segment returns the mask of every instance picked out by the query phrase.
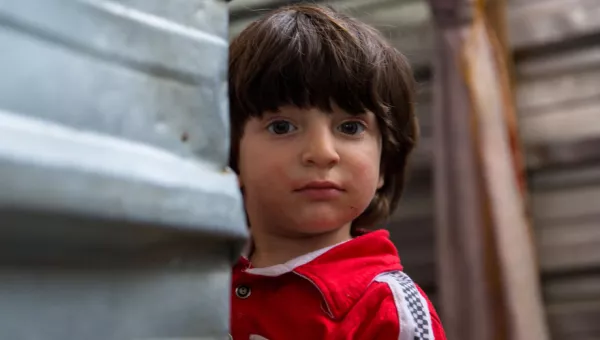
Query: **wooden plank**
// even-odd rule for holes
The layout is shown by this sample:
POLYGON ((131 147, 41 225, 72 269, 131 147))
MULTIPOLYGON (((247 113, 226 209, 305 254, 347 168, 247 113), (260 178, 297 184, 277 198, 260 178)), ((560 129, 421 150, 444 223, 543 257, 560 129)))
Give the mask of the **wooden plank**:
MULTIPOLYGON (((583 168, 578 170, 568 169, 557 169, 552 171, 535 174, 532 181, 531 203, 535 221, 536 229, 550 228, 557 224, 562 228, 570 230, 569 223, 578 223, 586 218, 595 219, 600 219, 600 165, 593 167, 583 168)), ((408 228, 415 223, 420 228, 433 218, 433 207, 434 203, 432 195, 423 186, 414 191, 408 191, 402 200, 399 207, 390 220, 390 228, 408 228)))
MULTIPOLYGON (((600 161, 600 139, 581 139, 583 140, 565 141, 524 145, 527 170, 536 171, 549 168, 579 166, 600 161)), ((431 136, 423 135, 412 157, 411 171, 430 171, 432 166, 433 151, 431 147, 431 136)))
MULTIPOLYGON (((554 76, 547 78, 538 78, 523 83, 519 88, 518 96, 522 123, 520 128, 526 150, 526 156, 528 167, 537 169, 544 166, 549 166, 585 162, 600 159, 600 139, 596 137, 600 134, 600 71, 578 73, 554 76)), ((423 96, 417 110, 423 132, 422 141, 423 148, 416 150, 421 166, 426 165, 429 157, 425 156, 431 153, 429 135, 431 128, 431 104, 426 96, 423 96)), ((423 92, 428 91, 428 84, 422 84, 423 92)))
POLYGON ((528 150, 527 154, 528 166, 532 168, 539 168, 550 165, 575 164, 600 158, 600 139, 596 139, 600 132, 600 116, 598 112, 600 108, 600 71, 594 69, 590 70, 551 75, 546 77, 526 78, 519 84, 518 101, 521 119, 521 133, 528 150))
POLYGON ((557 42, 588 34, 592 32, 600 31, 600 3, 596 0, 550 0, 541 2, 532 2, 526 5, 509 7, 509 27, 512 46, 516 49, 531 48, 535 46, 557 42))
POLYGON ((521 117, 520 122, 520 127, 523 143, 536 145, 549 143, 568 142, 577 140, 593 138, 600 135, 600 97, 592 100, 573 103, 567 107, 556 107, 547 109, 543 115, 534 115, 521 117))
POLYGON ((563 339, 567 340, 578 339, 596 339, 600 338, 600 310, 600 299, 595 299, 584 302, 580 302, 556 304, 551 304, 547 306, 549 322, 554 338, 555 339, 563 339))
POLYGON ((590 45, 584 48, 571 50, 565 50, 549 54, 544 54, 519 60, 516 66, 517 73, 520 81, 525 81, 529 79, 542 78, 558 74, 573 72, 589 71, 600 67, 600 46, 590 45))
MULTIPOLYGON (((585 105, 589 102, 600 97, 600 68, 596 69, 591 69, 579 72, 572 72, 564 74, 560 74, 549 77, 542 77, 520 80, 517 91, 517 103, 519 112, 521 117, 526 117, 536 115, 542 115, 556 111, 557 107, 569 110, 573 104, 577 105, 581 103, 585 105)), ((600 114, 598 114, 598 120, 600 120, 600 114)))
POLYGON ((585 274, 572 274, 567 276, 553 277, 544 280, 544 291, 545 301, 549 304, 555 304, 568 302, 587 301, 596 299, 600 299, 600 273, 596 272, 585 274))
POLYGON ((600 338, 600 334, 594 332, 585 333, 585 332, 581 334, 582 333, 575 334, 577 335, 569 334, 566 335, 557 333, 558 334, 553 334, 553 340, 573 340, 575 335, 575 340, 576 339, 579 340, 597 340, 600 338))
MULTIPOLYGON (((596 133, 600 128, 600 116, 593 110, 600 110, 600 106, 596 107, 586 107, 585 101, 579 103, 580 111, 576 109, 572 112, 566 108, 558 113, 550 112, 552 115, 548 117, 541 115, 533 115, 521 129, 524 145, 527 168, 531 170, 537 170, 545 167, 570 166, 589 163, 595 161, 600 161, 600 139, 596 133), (563 128, 561 124, 565 119, 569 123, 563 128), (540 125, 536 126, 538 121, 542 121, 540 125)), ((431 136, 432 126, 431 115, 426 111, 431 109, 429 104, 421 106, 419 113, 422 132, 421 139, 413 158, 415 165, 419 170, 431 167, 430 163, 433 156, 431 146, 431 136)), ((556 107, 552 107, 550 110, 556 111, 556 107)))
MULTIPOLYGON (((596 136, 600 126, 600 97, 600 50, 598 50, 598 67, 594 69, 581 70, 564 74, 545 74, 545 77, 536 76, 532 78, 525 77, 520 79, 516 94, 519 115, 523 126, 521 128, 524 141, 531 144, 544 144, 558 141, 582 139, 596 136)), ((422 93, 417 104, 417 113, 424 130, 429 130, 431 125, 431 115, 430 84, 425 83, 420 86, 422 93)), ((533 63, 529 69, 525 67, 525 72, 537 74, 537 71, 530 70, 540 65, 539 63, 533 63)))
MULTIPOLYGON (((530 49, 535 46, 541 46, 600 31, 600 21, 596 20, 600 13, 600 3, 595 0, 539 0, 535 1, 527 0, 518 3, 510 3, 508 15, 509 41, 513 49, 530 49)), ((414 2, 409 6, 391 6, 366 15, 358 15, 359 19, 372 24, 383 31, 397 47, 408 55, 410 60, 416 64, 431 64, 433 49, 432 30, 430 14, 421 10, 414 10, 424 2, 414 2)))
POLYGON ((533 191, 531 200, 540 266, 544 272, 567 272, 575 270, 600 269, 600 165, 586 169, 572 170, 565 169, 552 171, 533 176, 538 178, 532 182, 533 191))
POLYGON ((560 190, 545 191, 537 192, 533 192, 531 200, 533 213, 536 223, 543 224, 557 223, 564 220, 567 223, 576 219, 580 219, 589 216, 589 217, 600 216, 600 186, 582 186, 560 190))
POLYGON ((576 270, 600 269, 600 236, 599 219, 595 218, 587 221, 549 226, 539 226, 536 235, 539 258, 542 271, 547 272, 568 272, 576 270))
MULTIPOLYGON (((597 19, 600 14, 600 2, 593 0, 522 0, 518 2, 513 1, 509 3, 508 19, 509 41, 513 49, 527 49, 566 40, 600 31, 600 23, 597 19)), ((397 7, 384 8, 374 15, 358 16, 362 20, 375 23, 378 28, 385 27, 394 27, 387 30, 396 46, 402 50, 411 51, 421 51, 417 54, 411 55, 411 60, 419 61, 419 59, 430 63, 433 51, 431 36, 430 16, 424 16, 414 15, 405 22, 401 18, 406 17, 405 13, 398 15, 401 10, 398 5, 397 7), (415 39, 420 39, 421 45, 432 46, 427 49, 415 48, 415 39), (423 21, 418 22, 415 17, 423 21)))
POLYGON ((549 0, 508 0, 508 2, 509 6, 515 8, 518 6, 527 5, 532 3, 548 1, 549 0))
POLYGON ((550 169, 546 169, 542 171, 537 171, 530 176, 529 184, 532 191, 540 193, 544 191, 555 191, 563 189, 572 189, 584 186, 600 186, 600 163, 578 167, 566 167, 550 169))
POLYGON ((527 145, 527 166, 529 170, 539 170, 547 168, 573 167, 592 166, 600 161, 600 137, 595 137, 592 139, 585 139, 566 142, 556 142, 534 145, 527 145))
MULTIPOLYGON (((576 128, 574 133, 568 135, 569 139, 556 139, 550 140, 552 135, 550 131, 546 131, 550 137, 538 138, 533 141, 524 136, 524 147, 525 151, 526 165, 529 170, 538 170, 549 167, 577 166, 600 161, 600 138, 596 135, 592 133, 581 134, 576 128)), ((432 127, 430 117, 424 110, 419 114, 426 118, 420 122, 422 129, 422 133, 420 141, 412 157, 412 163, 413 171, 426 171, 431 168, 431 162, 433 155, 431 135, 432 127)), ((596 127, 583 127, 586 129, 596 129, 596 127)), ((584 121, 579 124, 587 125, 584 121)), ((543 121, 545 119, 535 116, 543 121)), ((563 114, 568 115, 568 111, 563 114)), ((550 120, 556 119, 551 117, 550 120)))
MULTIPOLYGON (((575 248, 579 246, 584 246, 588 244, 598 244, 598 251, 600 254, 600 229, 598 226, 598 218, 591 218, 585 222, 573 223, 567 225, 563 224, 544 226, 538 229, 537 235, 538 241, 538 245, 548 250, 564 247, 570 247, 575 248)), ((597 266, 600 267, 600 262, 597 266)))

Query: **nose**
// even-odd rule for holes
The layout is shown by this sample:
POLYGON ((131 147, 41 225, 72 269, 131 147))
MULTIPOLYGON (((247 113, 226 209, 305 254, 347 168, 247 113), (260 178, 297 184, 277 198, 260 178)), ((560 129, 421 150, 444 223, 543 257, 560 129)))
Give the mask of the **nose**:
POLYGON ((330 168, 339 163, 340 157, 337 151, 335 137, 328 127, 324 126, 312 129, 311 133, 307 134, 304 142, 304 146, 302 156, 302 161, 304 165, 326 168, 330 168))

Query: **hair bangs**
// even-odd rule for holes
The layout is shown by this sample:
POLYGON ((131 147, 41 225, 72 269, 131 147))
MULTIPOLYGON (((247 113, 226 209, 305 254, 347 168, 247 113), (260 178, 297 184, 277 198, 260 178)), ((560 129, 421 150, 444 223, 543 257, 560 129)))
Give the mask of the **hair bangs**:
POLYGON ((250 27, 240 35, 239 40, 249 43, 254 48, 237 52, 234 41, 230 58, 230 77, 237 78, 229 82, 236 85, 230 91, 234 110, 246 117, 259 116, 266 112, 274 112, 283 106, 291 105, 301 108, 317 108, 326 112, 333 112, 333 103, 349 114, 361 114, 367 111, 377 111, 383 109, 377 94, 375 81, 380 77, 377 73, 378 56, 370 49, 365 49, 361 43, 361 37, 352 26, 324 12, 294 11, 283 9, 250 27), (235 65, 244 65, 244 69, 238 69, 235 65))

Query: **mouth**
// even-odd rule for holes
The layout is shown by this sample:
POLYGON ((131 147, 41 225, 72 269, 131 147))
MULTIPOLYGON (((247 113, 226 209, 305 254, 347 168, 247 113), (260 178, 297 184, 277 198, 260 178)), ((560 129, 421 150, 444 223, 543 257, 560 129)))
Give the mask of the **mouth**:
POLYGON ((338 199, 342 195, 344 191, 343 187, 334 182, 326 181, 314 181, 307 183, 295 191, 297 193, 301 195, 307 199, 311 201, 329 201, 338 199))
POLYGON ((336 183, 335 182, 327 181, 312 181, 305 184, 295 191, 319 190, 331 190, 344 191, 342 187, 336 183))

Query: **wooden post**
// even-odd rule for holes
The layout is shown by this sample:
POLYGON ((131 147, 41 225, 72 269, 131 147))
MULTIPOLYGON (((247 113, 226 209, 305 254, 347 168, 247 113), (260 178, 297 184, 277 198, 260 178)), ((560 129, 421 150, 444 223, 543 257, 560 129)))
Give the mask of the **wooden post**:
POLYGON ((468 87, 461 69, 462 64, 461 53, 472 17, 472 9, 466 2, 431 0, 437 29, 437 57, 434 68, 434 163, 436 206, 436 233, 438 276, 442 319, 449 339, 472 340, 505 339, 502 313, 497 313, 496 307, 504 300, 499 296, 498 281, 493 275, 497 270, 489 270, 495 265, 492 234, 487 226, 489 221, 476 142, 476 127, 468 87))
MULTIPOLYGON (((431 0, 437 31, 438 57, 434 70, 434 119, 436 222, 438 258, 438 278, 442 307, 442 317, 449 339, 474 340, 490 339, 533 340, 547 340, 548 336, 539 289, 539 277, 526 213, 524 177, 507 61, 510 54, 495 34, 486 14, 484 1, 452 0, 431 0)), ((494 25, 501 26, 502 14, 494 18, 494 25)))
MULTIPOLYGON (((493 234, 496 246, 499 269, 506 309, 504 313, 507 320, 509 339, 520 340, 545 340, 549 338, 540 290, 540 275, 525 200, 524 172, 516 127, 516 115, 509 74, 506 45, 501 43, 497 36, 505 36, 505 32, 497 33, 504 25, 496 21, 497 27, 493 27, 485 11, 485 0, 475 1, 474 18, 464 50, 464 67, 472 104, 477 119, 478 142, 486 199, 489 203, 493 234)), ((506 10, 496 5, 496 11, 506 10)))

